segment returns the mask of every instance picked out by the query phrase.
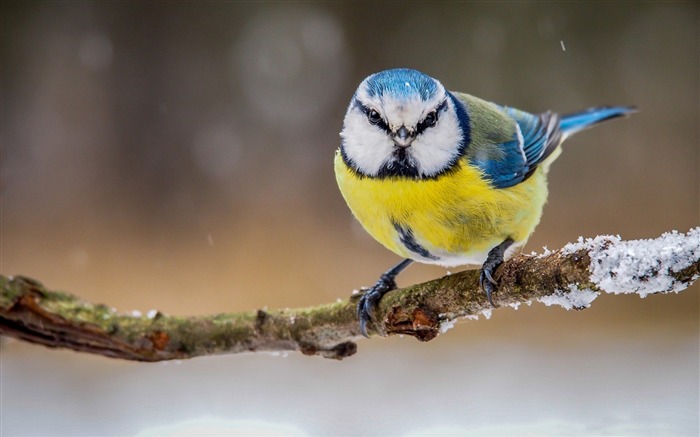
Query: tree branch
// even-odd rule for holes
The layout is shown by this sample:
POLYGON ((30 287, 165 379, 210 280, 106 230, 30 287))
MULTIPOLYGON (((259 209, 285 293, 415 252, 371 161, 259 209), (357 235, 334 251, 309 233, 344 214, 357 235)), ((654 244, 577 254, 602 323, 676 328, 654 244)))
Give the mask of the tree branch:
MULTIPOLYGON (((359 292, 342 302, 309 308, 267 311, 263 310, 195 317, 170 316, 154 311, 147 315, 121 314, 107 305, 87 303, 70 294, 49 290, 35 280, 20 276, 12 278, 0 276, 0 334, 39 344, 137 361, 157 361, 189 358, 206 355, 252 351, 300 351, 305 354, 340 359, 354 354, 357 348, 354 342, 360 334, 355 312, 359 292)), ((537 255, 520 255, 502 265, 495 274, 500 287, 493 297, 497 307, 513 306, 534 301, 576 309, 586 309, 601 292, 646 294, 680 292, 700 277, 700 227, 685 233, 667 233, 654 240, 621 241, 619 237, 598 237, 568 245, 558 251, 537 255)), ((448 329, 456 318, 472 316, 492 311, 478 285, 478 270, 457 273, 388 293, 382 300, 376 315, 383 334, 407 334, 427 342, 448 329)))

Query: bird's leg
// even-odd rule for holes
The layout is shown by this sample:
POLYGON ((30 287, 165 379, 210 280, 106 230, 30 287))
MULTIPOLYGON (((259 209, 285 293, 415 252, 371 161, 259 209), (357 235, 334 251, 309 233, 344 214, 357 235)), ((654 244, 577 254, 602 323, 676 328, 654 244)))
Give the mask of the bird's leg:
POLYGON ((365 337, 369 337, 367 330, 367 324, 373 320, 373 313, 384 294, 397 288, 395 280, 396 276, 408 266, 413 261, 410 259, 405 259, 382 275, 375 285, 371 288, 360 298, 357 309, 361 332, 365 337))
POLYGON ((506 251, 514 242, 511 238, 507 238, 501 243, 489 251, 487 258, 482 267, 480 275, 480 286, 485 292, 489 303, 495 308, 492 298, 492 292, 496 290, 498 283, 492 278, 495 271, 504 261, 504 255, 506 251))

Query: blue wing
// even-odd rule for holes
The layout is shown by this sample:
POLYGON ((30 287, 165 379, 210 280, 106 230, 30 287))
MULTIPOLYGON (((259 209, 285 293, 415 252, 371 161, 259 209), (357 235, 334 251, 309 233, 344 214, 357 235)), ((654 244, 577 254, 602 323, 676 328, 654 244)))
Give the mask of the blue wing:
POLYGON ((551 112, 535 115, 510 108, 503 108, 516 124, 517 133, 511 141, 503 143, 497 145, 502 156, 498 159, 473 159, 472 163, 480 167, 495 188, 508 188, 524 181, 532 174, 540 163, 553 152, 560 143, 562 138, 562 132, 559 127, 560 120, 558 115, 551 112))
POLYGON ((552 153, 560 145, 564 138, 603 121, 629 114, 637 110, 633 107, 626 106, 622 107, 594 107, 575 113, 562 116, 551 112, 534 115, 512 108, 503 107, 504 112, 513 119, 517 126, 517 132, 512 141, 502 143, 497 145, 502 155, 501 159, 471 160, 474 164, 481 168, 496 188, 508 188, 524 181, 534 172, 538 165, 552 153))

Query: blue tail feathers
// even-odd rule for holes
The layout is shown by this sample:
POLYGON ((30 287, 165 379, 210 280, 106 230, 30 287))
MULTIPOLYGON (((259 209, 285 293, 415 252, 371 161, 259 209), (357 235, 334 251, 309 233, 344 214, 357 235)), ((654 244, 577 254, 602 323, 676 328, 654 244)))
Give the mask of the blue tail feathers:
POLYGON ((580 112, 562 115, 560 121, 560 128, 566 136, 592 126, 600 122, 632 113, 637 111, 636 107, 628 106, 621 106, 619 107, 598 107, 590 108, 580 112))

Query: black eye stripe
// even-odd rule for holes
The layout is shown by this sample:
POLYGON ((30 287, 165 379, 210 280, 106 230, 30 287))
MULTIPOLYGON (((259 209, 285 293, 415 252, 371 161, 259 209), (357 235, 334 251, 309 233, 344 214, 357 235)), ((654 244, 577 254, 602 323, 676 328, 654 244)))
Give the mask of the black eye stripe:
MULTIPOLYGON (((391 130, 384 119, 378 111, 363 104, 359 99, 355 98, 353 104, 357 108, 364 113, 370 123, 380 128, 391 135, 391 130), (381 120, 377 122, 372 121, 370 118, 370 113, 375 110, 380 116, 381 120)), ((431 113, 435 114, 435 123, 426 123, 425 119, 418 123, 416 127, 416 135, 419 135, 427 129, 437 123, 440 117, 440 113, 447 109, 448 102, 445 98, 431 113)))
POLYGON ((442 101, 436 108, 436 109, 428 113, 424 119, 420 122, 418 124, 416 128, 416 132, 418 135, 422 133, 427 129, 435 125, 439 119, 441 112, 447 108, 447 100, 442 101), (434 114, 434 121, 431 123, 429 118, 430 114, 434 114))
POLYGON ((390 129, 383 117, 382 118, 380 112, 363 104, 360 100, 356 98, 355 100, 355 104, 365 115, 370 123, 377 126, 388 133, 390 133, 390 129), (376 122, 372 121, 370 117, 370 113, 374 111, 380 116, 380 120, 376 122))

